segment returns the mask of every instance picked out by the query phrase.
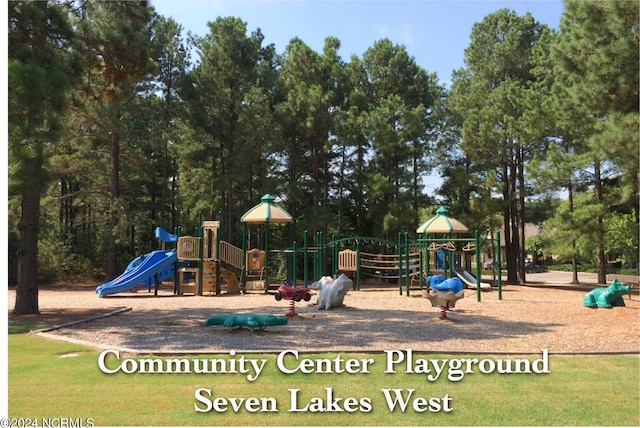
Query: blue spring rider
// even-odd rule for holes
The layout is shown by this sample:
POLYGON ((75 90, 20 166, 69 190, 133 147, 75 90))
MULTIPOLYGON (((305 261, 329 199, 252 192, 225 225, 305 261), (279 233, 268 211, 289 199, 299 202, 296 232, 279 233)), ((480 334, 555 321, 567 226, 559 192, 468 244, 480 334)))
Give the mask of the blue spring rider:
POLYGON ((440 307, 440 319, 444 320, 447 319, 446 312, 455 306, 456 301, 464 297, 464 286, 461 280, 456 277, 447 279, 442 275, 435 275, 427 277, 426 281, 430 288, 427 298, 431 301, 433 307, 440 307))

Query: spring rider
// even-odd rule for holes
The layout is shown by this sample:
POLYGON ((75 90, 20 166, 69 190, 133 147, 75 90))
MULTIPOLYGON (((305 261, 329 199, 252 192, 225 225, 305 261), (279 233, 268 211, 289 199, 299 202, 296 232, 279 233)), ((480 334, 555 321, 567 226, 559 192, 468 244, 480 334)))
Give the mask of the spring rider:
POLYGON ((609 287, 603 287, 594 289, 585 295, 583 299, 583 306, 591 308, 610 308, 614 306, 625 306, 625 304, 622 296, 630 292, 630 286, 625 285, 616 279, 614 279, 609 287))
POLYGON ((342 273, 339 277, 334 280, 330 277, 322 277, 320 281, 313 283, 318 291, 317 299, 318 310, 327 310, 343 306, 344 298, 348 291, 353 288, 353 282, 349 277, 342 273))
POLYGON ((225 315, 213 317, 206 319, 204 323, 204 326, 221 325, 233 328, 236 327, 248 327, 255 330, 264 330, 267 326, 282 325, 286 325, 288 321, 287 317, 279 317, 272 315, 239 314, 238 314, 232 314, 228 315, 225 315))
POLYGON ((462 282, 459 278, 451 278, 447 279, 442 275, 428 276, 426 280, 430 287, 430 291, 427 297, 431 302, 433 307, 440 307, 440 319, 443 320, 447 319, 446 313, 449 309, 454 307, 457 300, 464 297, 464 286, 462 282))
POLYGON ((275 295, 275 300, 279 301, 283 299, 290 301, 289 308, 289 312, 285 315, 290 318, 299 316, 295 310, 295 302, 298 302, 302 300, 310 301, 312 296, 304 285, 295 286, 293 280, 285 279, 282 284, 278 289, 275 295))

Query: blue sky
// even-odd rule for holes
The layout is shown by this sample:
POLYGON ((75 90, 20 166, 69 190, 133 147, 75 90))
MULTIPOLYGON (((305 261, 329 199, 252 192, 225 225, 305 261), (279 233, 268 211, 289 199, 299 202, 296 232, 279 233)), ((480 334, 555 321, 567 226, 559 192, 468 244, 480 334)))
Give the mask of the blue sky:
POLYGON ((530 12, 536 20, 557 29, 564 5, 561 0, 541 0, 533 1, 453 0, 375 1, 353 0, 330 1, 290 0, 271 1, 263 0, 244 1, 198 0, 152 0, 152 4, 160 15, 173 18, 186 29, 202 37, 209 32, 207 22, 212 22, 219 16, 235 16, 245 21, 249 32, 261 28, 267 44, 274 43, 278 53, 282 53, 291 38, 298 37, 317 52, 321 52, 325 37, 336 36, 341 42, 340 56, 347 62, 352 54, 360 56, 379 39, 388 38, 394 43, 403 45, 420 66, 429 72, 436 72, 440 81, 449 86, 452 70, 464 67, 464 49, 468 46, 470 34, 474 23, 480 22, 485 16, 502 8, 508 8, 521 15, 530 12))

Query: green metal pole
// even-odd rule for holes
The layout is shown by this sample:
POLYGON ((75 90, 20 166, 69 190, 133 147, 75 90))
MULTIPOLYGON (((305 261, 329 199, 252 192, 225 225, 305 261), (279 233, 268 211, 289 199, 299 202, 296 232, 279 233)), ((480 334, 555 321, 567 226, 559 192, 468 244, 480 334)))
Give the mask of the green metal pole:
POLYGON ((293 240, 292 247, 292 283, 294 287, 297 285, 297 242, 293 240))
POLYGON ((216 269, 215 288, 215 294, 220 296, 221 292, 221 262, 220 258, 221 238, 223 231, 222 214, 220 210, 218 213, 218 230, 216 231, 215 256, 216 269))
POLYGON ((269 223, 268 218, 265 224, 265 261, 264 290, 267 294, 269 287, 269 241, 269 223))
POLYGON ((202 296, 203 268, 203 246, 204 246, 202 221, 203 215, 200 210, 198 218, 199 226, 196 226, 196 231, 195 235, 199 238, 199 246, 198 269, 197 276, 198 280, 197 295, 202 296))
POLYGON ((204 241, 203 236, 203 229, 201 225, 198 229, 199 231, 199 249, 198 272, 197 271, 198 279, 197 295, 201 296, 203 292, 203 269, 204 265, 203 260, 204 241))
POLYGON ((323 232, 319 230, 320 248, 321 246, 322 250, 320 253, 319 262, 320 260, 319 267, 319 274, 318 279, 322 276, 323 272, 324 260, 324 243, 323 232))
POLYGON ((406 263, 404 267, 406 276, 405 275, 406 287, 406 294, 408 298, 410 295, 410 282, 411 284, 410 275, 410 268, 409 264, 410 262, 409 249, 409 245, 408 232, 405 232, 404 237, 405 253, 406 263))
POLYGON ((355 283, 355 288, 356 290, 360 290, 360 244, 358 240, 356 243, 356 264, 355 279, 356 285, 355 283))
POLYGON ((502 286, 501 263, 501 252, 500 235, 500 231, 496 231, 497 250, 497 266, 496 264, 497 270, 498 292, 499 301, 500 300, 502 300, 502 286))
MULTIPOLYGON (((452 261, 452 257, 451 250, 445 248, 444 253, 444 269, 446 279, 451 277, 452 261)), ((450 237, 449 233, 446 237, 450 237)))
POLYGON ((332 245, 329 249, 328 261, 329 265, 329 275, 333 277, 335 277, 335 273, 337 269, 337 265, 336 262, 337 258, 336 251, 337 246, 336 245, 332 245))
POLYGON ((426 237, 425 248, 425 261, 426 267, 425 272, 426 270, 426 276, 429 276, 430 272, 430 257, 429 242, 428 233, 424 236, 426 237))
POLYGON ((306 286, 308 283, 308 230, 304 229, 304 249, 303 274, 304 276, 303 281, 306 286))
MULTIPOLYGON (((176 261, 174 264, 174 294, 178 294, 179 292, 179 283, 180 279, 179 276, 179 272, 180 264, 177 256, 178 250, 178 241, 176 241, 176 248, 175 246, 176 254, 176 261)), ((180 234, 181 234, 181 230, 180 226, 177 226, 174 231, 175 235, 179 238, 180 234)))
POLYGON ((398 280, 399 294, 401 295, 403 294, 402 285, 402 243, 401 241, 402 237, 402 233, 398 232, 397 240, 397 244, 398 266, 398 280))
MULTIPOLYGON (((284 257, 286 265, 286 277, 293 281, 295 276, 291 270, 293 266, 293 260, 292 262, 293 252, 287 253, 285 250, 284 257)), ((293 248, 292 243, 293 245, 291 234, 291 228, 289 223, 285 225, 286 230, 287 242, 287 248, 293 248)), ((292 284, 295 286, 295 283, 292 284)))
POLYGON ((479 251, 480 245, 479 235, 479 231, 475 229, 475 250, 476 272, 476 281, 477 297, 477 301, 480 302, 481 300, 481 274, 480 255, 479 251))
POLYGON ((424 269, 424 259, 426 250, 423 249, 421 245, 420 238, 418 238, 419 258, 419 271, 418 275, 420 287, 421 291, 423 289, 424 279, 423 275, 424 269))
POLYGON ((317 281, 318 279, 318 256, 319 252, 318 239, 318 235, 316 231, 314 243, 315 249, 315 250, 313 254, 313 270, 312 281, 317 281))
POLYGON ((242 284, 242 289, 244 294, 246 294, 247 275, 248 271, 247 260, 247 223, 243 221, 242 228, 242 248, 243 260, 242 262, 245 275, 241 275, 243 279, 242 284))

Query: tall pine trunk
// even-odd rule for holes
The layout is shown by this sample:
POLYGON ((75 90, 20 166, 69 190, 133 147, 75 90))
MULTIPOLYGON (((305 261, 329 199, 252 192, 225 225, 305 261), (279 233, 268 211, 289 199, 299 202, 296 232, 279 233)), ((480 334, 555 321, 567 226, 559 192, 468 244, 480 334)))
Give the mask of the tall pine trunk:
POLYGON ((599 204, 596 216, 596 256, 598 272, 598 284, 606 284, 606 268, 607 264, 605 252, 604 233, 604 223, 603 214, 601 210, 603 206, 603 185, 601 175, 601 164, 599 160, 595 162, 594 169, 594 177, 595 181, 594 185, 595 199, 598 206, 599 204))
MULTIPOLYGON (((576 239, 572 237, 571 241, 572 257, 572 273, 573 271, 572 279, 572 283, 577 284, 579 283, 578 274, 578 265, 577 248, 576 239)), ((573 183, 570 178, 568 189, 568 195, 569 211, 573 217, 574 205, 573 183)))
POLYGON ((523 148, 521 146, 518 150, 517 166, 518 174, 518 215, 515 217, 518 219, 519 233, 519 264, 518 264, 520 283, 523 284, 526 282, 526 277, 525 262, 527 251, 526 252, 525 231, 525 193, 524 160, 523 148))
POLYGON ((110 176, 110 205, 109 228, 110 231, 108 240, 106 268, 106 280, 109 281, 115 278, 118 274, 117 253, 117 229, 119 222, 119 205, 120 187, 119 183, 120 167, 120 138, 119 133, 114 132, 110 134, 111 167, 110 176))
POLYGON ((30 181, 23 189, 21 206, 22 210, 21 219, 19 227, 20 233, 20 240, 17 259, 18 263, 16 298, 13 313, 17 315, 35 314, 39 313, 37 272, 38 260, 38 241, 42 174, 42 155, 38 154, 35 158, 28 160, 29 165, 30 181))

